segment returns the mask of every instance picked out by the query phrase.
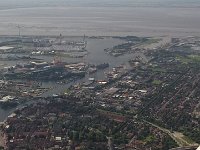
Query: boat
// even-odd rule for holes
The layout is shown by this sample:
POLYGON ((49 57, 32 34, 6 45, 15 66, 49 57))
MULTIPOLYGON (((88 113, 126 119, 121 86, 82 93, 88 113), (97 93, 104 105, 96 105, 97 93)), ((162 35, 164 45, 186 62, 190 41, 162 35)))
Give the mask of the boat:
POLYGON ((88 70, 89 74, 92 74, 98 71, 97 70, 96 68, 89 68, 88 70))
POLYGON ((109 65, 108 63, 102 63, 104 64, 100 64, 95 67, 98 69, 104 69, 110 66, 109 65))

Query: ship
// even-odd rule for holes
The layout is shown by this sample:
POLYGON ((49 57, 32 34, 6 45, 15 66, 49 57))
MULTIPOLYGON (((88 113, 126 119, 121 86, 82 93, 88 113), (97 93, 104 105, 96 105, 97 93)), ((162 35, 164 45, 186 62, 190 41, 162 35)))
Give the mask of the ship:
POLYGON ((97 72, 97 68, 89 68, 88 70, 89 74, 93 74, 93 73, 97 72))
POLYGON ((100 64, 95 67, 98 69, 104 69, 109 67, 109 64, 107 63, 102 63, 104 64, 100 64))

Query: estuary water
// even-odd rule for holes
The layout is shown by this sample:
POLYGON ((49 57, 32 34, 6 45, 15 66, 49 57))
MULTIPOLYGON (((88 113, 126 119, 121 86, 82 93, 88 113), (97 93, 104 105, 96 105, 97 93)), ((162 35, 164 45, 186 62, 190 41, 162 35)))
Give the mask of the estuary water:
POLYGON ((159 36, 163 35, 172 36, 196 36, 200 35, 200 7, 160 7, 156 6, 152 7, 143 6, 137 7, 120 6, 116 7, 109 6, 105 7, 99 6, 100 7, 82 6, 75 6, 71 7, 67 6, 48 6, 43 7, 17 8, 8 9, 4 9, 0 10, 0 35, 18 35, 18 30, 17 26, 19 25, 21 30, 21 35, 58 35, 61 33, 67 36, 94 35, 108 36, 119 35, 126 36, 124 35, 155 36, 159 36))

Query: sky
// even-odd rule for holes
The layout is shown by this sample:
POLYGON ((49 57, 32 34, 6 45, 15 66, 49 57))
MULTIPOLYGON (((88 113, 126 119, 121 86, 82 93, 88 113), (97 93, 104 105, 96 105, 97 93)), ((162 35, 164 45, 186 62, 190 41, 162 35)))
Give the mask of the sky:
POLYGON ((80 7, 82 6, 87 7, 85 6, 92 7, 123 7, 121 6, 128 7, 126 6, 133 7, 179 7, 200 7, 200 0, 0 0, 0 9, 8 9, 33 7, 37 7, 56 6, 69 6, 80 7))

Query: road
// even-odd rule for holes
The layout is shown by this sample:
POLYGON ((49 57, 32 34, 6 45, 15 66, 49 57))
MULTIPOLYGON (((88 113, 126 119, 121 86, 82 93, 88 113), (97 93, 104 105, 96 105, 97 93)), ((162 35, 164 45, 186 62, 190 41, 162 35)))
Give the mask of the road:
POLYGON ((3 134, 0 129, 0 146, 5 147, 5 143, 3 134))
POLYGON ((169 130, 159 126, 147 121, 143 120, 145 122, 157 128, 167 134, 174 140, 175 140, 177 144, 181 147, 188 146, 198 146, 198 144, 194 142, 190 143, 183 138, 185 137, 182 133, 178 132, 172 132, 169 130))

